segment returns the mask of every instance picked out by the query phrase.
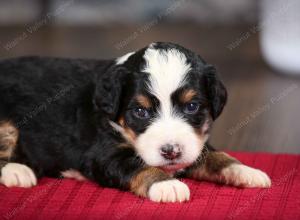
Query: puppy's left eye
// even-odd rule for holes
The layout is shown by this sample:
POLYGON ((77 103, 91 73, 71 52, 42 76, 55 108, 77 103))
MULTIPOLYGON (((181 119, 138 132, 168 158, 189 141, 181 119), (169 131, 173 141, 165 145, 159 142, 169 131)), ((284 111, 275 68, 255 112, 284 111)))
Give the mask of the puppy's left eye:
POLYGON ((184 107, 183 111, 185 112, 183 113, 189 114, 193 114, 197 112, 199 108, 199 104, 195 102, 189 102, 191 103, 187 103, 184 107))

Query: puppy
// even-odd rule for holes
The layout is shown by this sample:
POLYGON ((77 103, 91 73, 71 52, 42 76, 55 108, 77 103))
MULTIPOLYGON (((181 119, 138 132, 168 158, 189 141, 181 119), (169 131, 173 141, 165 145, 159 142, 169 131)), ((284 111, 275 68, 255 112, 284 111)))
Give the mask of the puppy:
POLYGON ((146 197, 155 202, 181 202, 190 199, 190 191, 186 184, 176 179, 178 176, 216 182, 241 187, 270 187, 271 181, 264 172, 244 165, 234 158, 225 153, 214 150, 207 142, 213 121, 221 114, 227 98, 226 89, 216 74, 215 68, 207 63, 198 55, 176 44, 158 42, 150 45, 136 52, 132 52, 113 60, 91 60, 26 57, 4 60, 0 61, 0 155, 1 183, 8 187, 31 187, 37 184, 37 178, 45 176, 75 178, 81 180, 89 179, 103 186, 128 190, 141 197, 146 197))

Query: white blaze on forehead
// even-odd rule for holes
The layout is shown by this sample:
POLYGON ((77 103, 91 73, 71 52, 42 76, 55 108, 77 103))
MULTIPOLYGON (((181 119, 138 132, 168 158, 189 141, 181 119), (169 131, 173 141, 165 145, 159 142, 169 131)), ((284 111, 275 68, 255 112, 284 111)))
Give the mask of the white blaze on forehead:
POLYGON ((184 79, 187 73, 191 69, 190 64, 187 63, 186 56, 182 53, 176 49, 162 50, 150 48, 145 51, 144 57, 146 64, 143 72, 146 72, 150 74, 150 83, 149 88, 150 92, 158 98, 161 103, 161 113, 165 114, 166 113, 171 111, 171 94, 175 91, 184 83, 184 79))
POLYGON ((119 65, 123 64, 127 61, 129 57, 135 53, 136 52, 132 52, 128 53, 116 59, 116 64, 119 65))

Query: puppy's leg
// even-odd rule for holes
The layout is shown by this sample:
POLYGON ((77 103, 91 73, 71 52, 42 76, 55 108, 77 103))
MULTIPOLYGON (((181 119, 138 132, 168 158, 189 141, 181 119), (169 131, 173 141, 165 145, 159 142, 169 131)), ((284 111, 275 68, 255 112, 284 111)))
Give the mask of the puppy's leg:
POLYGON ((157 168, 149 167, 142 170, 130 180, 130 190, 136 194, 140 196, 147 197, 151 200, 157 202, 182 202, 188 200, 190 196, 190 192, 188 186, 182 182, 176 179, 171 178, 168 174, 157 168))
POLYGON ((267 174, 260 170, 252 168, 248 166, 242 164, 236 159, 223 152, 216 151, 209 147, 204 150, 206 150, 202 156, 202 163, 199 165, 194 167, 188 171, 188 176, 195 179, 200 180, 206 180, 221 183, 227 184, 240 187, 271 187, 271 181, 267 174))
POLYGON ((33 186, 37 184, 37 180, 32 169, 31 169, 25 165, 10 162, 11 157, 13 157, 14 149, 16 148, 18 137, 18 131, 16 127, 10 122, 5 122, 1 121, 0 124, 0 183, 8 187, 29 187, 33 186))

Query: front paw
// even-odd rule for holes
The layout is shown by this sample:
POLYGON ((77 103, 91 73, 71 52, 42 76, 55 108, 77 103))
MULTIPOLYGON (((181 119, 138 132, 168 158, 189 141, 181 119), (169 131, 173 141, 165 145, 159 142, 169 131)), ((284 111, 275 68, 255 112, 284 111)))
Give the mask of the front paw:
POLYGON ((251 188, 258 187, 267 188, 271 186, 271 181, 267 174, 260 170, 252 168, 242 164, 233 164, 228 167, 222 170, 222 177, 225 182, 225 183, 241 187, 247 187, 251 188))
POLYGON ((187 185, 184 183, 180 181, 175 179, 176 180, 169 180, 158 182, 152 184, 148 192, 149 199, 155 202, 181 202, 189 200, 190 196, 190 191, 187 185))

